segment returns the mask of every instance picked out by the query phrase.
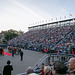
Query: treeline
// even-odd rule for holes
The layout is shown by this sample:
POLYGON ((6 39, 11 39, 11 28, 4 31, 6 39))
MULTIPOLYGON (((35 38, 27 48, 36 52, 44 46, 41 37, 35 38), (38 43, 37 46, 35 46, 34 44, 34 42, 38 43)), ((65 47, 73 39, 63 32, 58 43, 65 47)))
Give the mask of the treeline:
POLYGON ((15 30, 11 29, 7 31, 3 31, 0 33, 4 34, 4 38, 6 38, 2 41, 4 42, 8 41, 14 38, 15 37, 16 37, 23 34, 24 32, 20 30, 20 31, 15 30))

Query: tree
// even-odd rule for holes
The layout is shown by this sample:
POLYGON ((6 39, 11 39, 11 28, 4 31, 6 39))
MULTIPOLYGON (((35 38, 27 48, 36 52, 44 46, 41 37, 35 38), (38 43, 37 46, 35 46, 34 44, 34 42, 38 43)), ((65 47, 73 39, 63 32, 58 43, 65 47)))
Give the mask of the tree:
POLYGON ((18 36, 23 34, 25 32, 21 31, 18 31, 10 29, 11 30, 5 31, 4 30, 4 34, 5 38, 7 41, 12 39, 18 36))

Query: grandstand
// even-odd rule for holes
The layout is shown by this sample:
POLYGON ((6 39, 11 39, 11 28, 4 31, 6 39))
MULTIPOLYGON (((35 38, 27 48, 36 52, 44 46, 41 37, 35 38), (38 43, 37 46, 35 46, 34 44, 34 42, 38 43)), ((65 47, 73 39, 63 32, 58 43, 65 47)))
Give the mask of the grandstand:
MULTIPOLYGON (((66 63, 69 59, 70 58, 72 57, 72 50, 74 51, 73 56, 75 57, 74 53, 75 55, 75 18, 71 19, 70 19, 54 22, 45 24, 33 26, 32 27, 28 27, 29 31, 15 38, 12 38, 14 39, 8 41, 8 45, 16 47, 19 47, 30 50, 39 51, 45 52, 48 53, 46 52, 50 53, 48 54, 43 57, 33 66, 34 70, 36 70, 41 64, 43 62, 46 60, 46 63, 48 63, 48 61, 51 61, 51 63, 55 61, 53 60, 57 60, 56 59, 64 62, 66 61, 66 63), (62 61, 62 57, 65 57, 66 60, 63 60, 62 61), (57 53, 59 50, 60 55, 57 55, 57 53)), ((22 74, 17 74, 19 75, 26 74, 24 73, 20 73, 22 74)))
POLYGON ((65 48, 69 49, 71 49, 69 48, 73 45, 75 45, 75 38, 74 40, 75 34, 75 18, 71 19, 70 19, 54 22, 41 25, 31 26, 33 27, 28 27, 29 31, 25 33, 24 34, 17 37, 9 41, 8 40, 8 44, 15 46, 24 47, 22 48, 33 50, 40 51, 49 49, 48 50, 48 51, 57 49, 58 48, 67 49, 65 48), (63 43, 64 39, 65 41, 66 39, 68 40, 63 43), (68 48, 68 44, 70 47, 68 48))

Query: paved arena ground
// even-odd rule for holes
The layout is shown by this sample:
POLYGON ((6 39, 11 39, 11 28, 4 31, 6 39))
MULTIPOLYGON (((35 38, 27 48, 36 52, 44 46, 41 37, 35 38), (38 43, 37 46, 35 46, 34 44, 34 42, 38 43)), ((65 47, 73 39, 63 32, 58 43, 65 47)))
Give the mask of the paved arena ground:
MULTIPOLYGON (((16 75, 17 74, 26 72, 26 70, 29 66, 33 67, 45 54, 41 52, 33 51, 27 50, 23 50, 24 54, 23 58, 24 56, 23 61, 20 61, 20 55, 15 55, 14 57, 10 56, 5 56, 7 55, 1 56, 0 57, 0 71, 2 74, 3 68, 6 64, 7 60, 11 60, 11 64, 13 65, 13 69, 14 69, 12 73, 12 75, 16 75)), ((7 51, 7 49, 4 50, 7 51)))

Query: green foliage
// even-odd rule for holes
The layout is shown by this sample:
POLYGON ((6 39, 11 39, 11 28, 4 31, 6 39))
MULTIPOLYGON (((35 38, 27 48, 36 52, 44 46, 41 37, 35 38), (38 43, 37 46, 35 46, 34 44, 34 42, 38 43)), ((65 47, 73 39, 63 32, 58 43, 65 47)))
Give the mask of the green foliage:
POLYGON ((24 33, 23 31, 19 31, 13 30, 12 29, 4 32, 5 38, 7 41, 12 39, 24 33))

